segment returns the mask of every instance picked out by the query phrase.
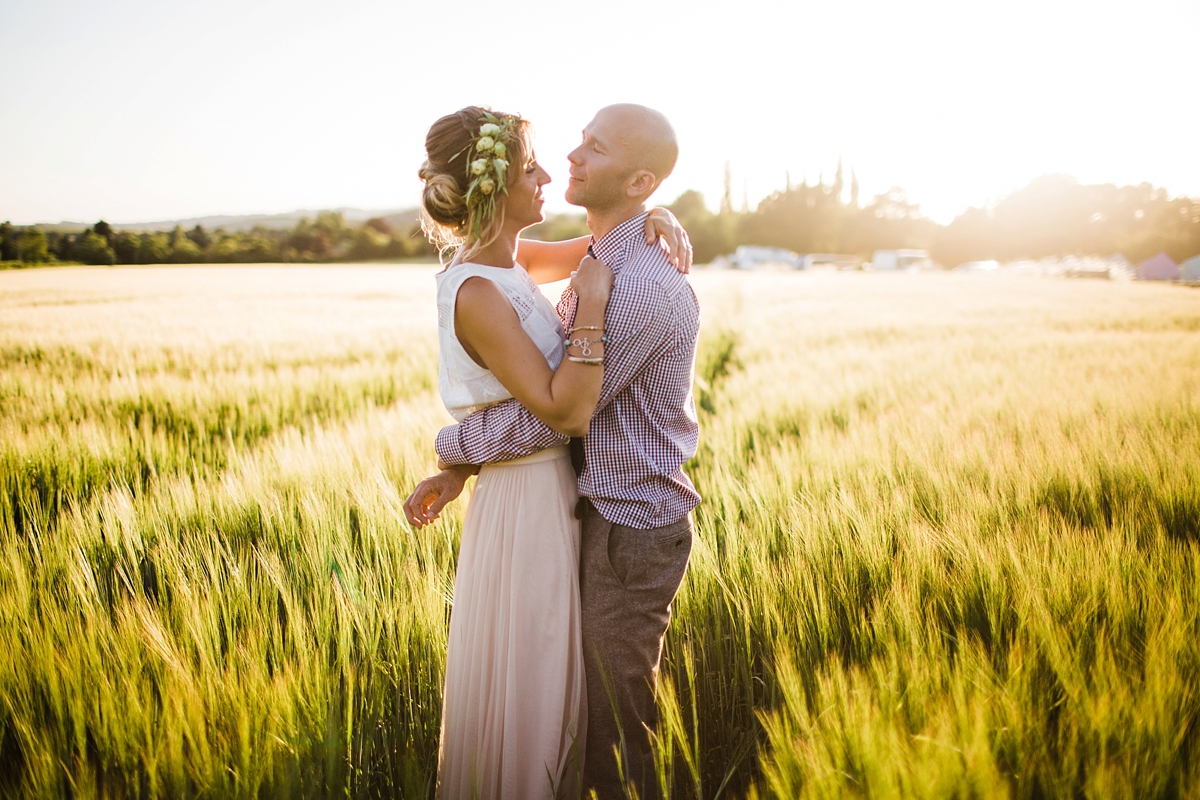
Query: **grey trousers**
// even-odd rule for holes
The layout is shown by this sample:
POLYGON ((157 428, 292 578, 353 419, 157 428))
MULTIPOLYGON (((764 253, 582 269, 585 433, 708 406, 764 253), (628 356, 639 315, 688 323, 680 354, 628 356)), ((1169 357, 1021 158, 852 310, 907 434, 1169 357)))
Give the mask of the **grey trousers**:
POLYGON ((658 796, 648 732, 658 723, 655 695, 664 637, 671 617, 671 605, 684 577, 692 545, 692 525, 689 517, 669 526, 648 530, 639 530, 609 523, 589 504, 582 520, 580 581, 583 650, 586 667, 588 715, 584 769, 584 787, 595 789, 600 800, 615 800, 626 797, 619 774, 615 751, 620 747, 626 780, 635 784, 642 800, 658 796))

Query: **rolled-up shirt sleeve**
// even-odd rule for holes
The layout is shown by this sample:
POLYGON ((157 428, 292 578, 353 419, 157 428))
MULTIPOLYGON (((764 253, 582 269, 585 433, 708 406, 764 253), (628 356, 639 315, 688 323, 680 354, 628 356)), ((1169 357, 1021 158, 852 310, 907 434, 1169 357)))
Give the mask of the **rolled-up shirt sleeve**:
POLYGON ((435 449, 440 459, 447 464, 483 464, 510 460, 530 455, 550 447, 566 444, 569 438, 555 431, 540 420, 513 398, 470 414, 461 423, 442 428, 436 436, 435 449))

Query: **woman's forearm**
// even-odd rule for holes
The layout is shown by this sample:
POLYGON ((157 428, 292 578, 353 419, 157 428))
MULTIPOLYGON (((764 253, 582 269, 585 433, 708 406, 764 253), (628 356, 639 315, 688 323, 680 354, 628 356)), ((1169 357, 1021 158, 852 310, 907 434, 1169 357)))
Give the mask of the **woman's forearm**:
POLYGON ((550 405, 555 421, 543 420, 561 433, 574 436, 586 435, 589 422, 600 395, 603 379, 603 365, 571 360, 575 358, 603 360, 604 353, 603 334, 605 302, 580 302, 576 312, 573 332, 568 331, 566 339, 570 342, 587 340, 586 346, 568 345, 562 362, 552 378, 550 388, 550 405))
POLYGON ((547 283, 568 279, 572 271, 578 267, 580 261, 587 253, 590 237, 585 236, 574 239, 557 242, 545 242, 533 240, 519 239, 517 247, 517 260, 537 283, 547 283))

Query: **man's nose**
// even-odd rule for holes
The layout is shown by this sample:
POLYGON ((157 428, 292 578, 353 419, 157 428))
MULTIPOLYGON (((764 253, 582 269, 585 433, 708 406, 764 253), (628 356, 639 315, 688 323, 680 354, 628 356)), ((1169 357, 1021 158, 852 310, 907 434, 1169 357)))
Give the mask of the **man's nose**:
POLYGON ((568 153, 567 157, 569 162, 574 165, 577 165, 581 163, 578 157, 578 154, 582 148, 578 147, 568 153))

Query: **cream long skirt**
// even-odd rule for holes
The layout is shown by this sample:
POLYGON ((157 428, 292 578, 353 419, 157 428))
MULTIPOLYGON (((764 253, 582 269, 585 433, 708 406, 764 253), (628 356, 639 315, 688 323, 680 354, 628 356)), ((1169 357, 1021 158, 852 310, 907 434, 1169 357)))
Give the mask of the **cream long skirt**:
POLYGON ((515 461, 483 466, 467 511, 460 549, 450 627, 443 701, 437 795, 440 800, 529 800, 576 796, 586 717, 578 578, 580 527, 573 514, 578 489, 567 449, 561 446, 515 461))

